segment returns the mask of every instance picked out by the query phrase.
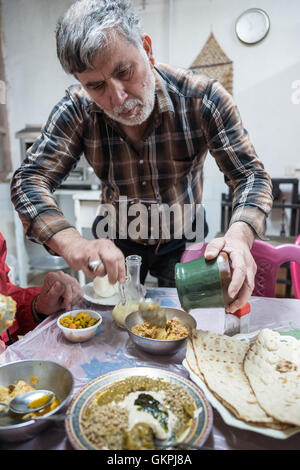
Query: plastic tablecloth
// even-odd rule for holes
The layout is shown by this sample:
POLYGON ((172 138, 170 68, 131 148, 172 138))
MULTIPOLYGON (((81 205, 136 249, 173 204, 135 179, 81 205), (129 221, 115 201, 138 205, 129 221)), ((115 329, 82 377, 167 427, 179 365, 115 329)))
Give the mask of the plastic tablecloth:
MULTIPOLYGON (((74 376, 74 385, 73 396, 89 382, 100 375, 123 368, 146 366, 168 369, 189 379, 188 373, 182 364, 185 354, 185 347, 172 356, 154 356, 139 350, 131 341, 126 331, 116 325, 112 318, 112 308, 90 303, 83 299, 75 308, 92 308, 101 313, 103 320, 97 331, 96 336, 86 343, 71 343, 65 339, 56 324, 56 316, 49 317, 34 330, 6 349, 0 356, 0 366, 10 362, 28 359, 52 360, 68 368, 74 376)), ((256 450, 277 449, 300 449, 300 433, 284 440, 279 440, 250 431, 235 428, 224 423, 218 412, 214 409, 214 421, 212 430, 206 442, 204 447, 218 450, 233 449, 237 450, 250 449, 256 450)), ((274 299, 258 297, 253 297, 249 300, 251 305, 250 324, 249 331, 255 331, 265 327, 287 330, 300 328, 300 300, 292 299, 274 299)), ((0 449, 56 450, 68 450, 72 449, 67 437, 63 423, 54 423, 37 436, 29 441, 14 443, 0 442, 0 449)), ((225 317, 224 309, 220 308, 213 309, 195 309, 191 313, 196 320, 198 329, 208 330, 218 333, 224 333, 225 317)), ((163 306, 180 308, 176 289, 168 288, 157 288, 147 290, 147 297, 159 297, 163 306)))

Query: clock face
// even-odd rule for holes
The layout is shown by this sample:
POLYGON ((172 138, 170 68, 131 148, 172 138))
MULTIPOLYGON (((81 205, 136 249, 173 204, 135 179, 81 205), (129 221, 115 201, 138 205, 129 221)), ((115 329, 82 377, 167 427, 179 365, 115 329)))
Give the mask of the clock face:
POLYGON ((268 15, 264 11, 260 9, 253 8, 246 11, 237 19, 236 26, 236 33, 239 39, 243 42, 249 44, 254 44, 262 40, 266 36, 268 32, 270 27, 270 23, 268 15))

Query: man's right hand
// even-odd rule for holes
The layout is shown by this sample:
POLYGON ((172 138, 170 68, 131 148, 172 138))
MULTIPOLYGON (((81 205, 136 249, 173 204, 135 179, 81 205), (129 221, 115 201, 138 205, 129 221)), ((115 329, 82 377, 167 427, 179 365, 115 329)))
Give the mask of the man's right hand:
POLYGON ((88 240, 82 237, 76 229, 69 228, 56 233, 47 242, 47 246, 57 254, 65 259, 72 270, 82 270, 87 277, 92 277, 108 275, 109 282, 113 284, 117 282, 124 283, 126 279, 125 259, 123 254, 119 248, 109 239, 88 240), (99 260, 103 263, 93 272, 88 266, 90 262, 99 260))

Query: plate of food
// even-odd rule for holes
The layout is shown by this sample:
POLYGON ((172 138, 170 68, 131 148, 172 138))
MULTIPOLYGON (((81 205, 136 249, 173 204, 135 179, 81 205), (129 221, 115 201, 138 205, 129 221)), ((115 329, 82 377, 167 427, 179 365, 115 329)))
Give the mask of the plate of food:
POLYGON ((202 446, 210 433, 212 425, 212 410, 210 405, 199 388, 192 382, 174 373, 157 368, 137 367, 110 372, 94 379, 79 391, 72 401, 67 412, 71 416, 65 421, 67 435, 74 449, 81 450, 139 450, 156 449, 179 442, 184 444, 202 446))
POLYGON ((300 341, 295 338, 286 335, 282 336, 278 332, 266 328, 252 334, 233 337, 200 330, 194 331, 187 344, 186 357, 183 364, 189 372, 191 378, 201 389, 213 407, 217 409, 226 424, 237 428, 256 432, 271 437, 279 439, 286 439, 300 431, 300 341))
MULTIPOLYGON (((119 283, 113 284, 109 283, 107 274, 103 277, 97 277, 91 282, 83 286, 83 297, 88 301, 92 303, 101 305, 110 306, 115 306, 120 302, 121 298, 119 292, 119 283)), ((143 291, 145 296, 146 292, 146 287, 142 286, 143 291)))

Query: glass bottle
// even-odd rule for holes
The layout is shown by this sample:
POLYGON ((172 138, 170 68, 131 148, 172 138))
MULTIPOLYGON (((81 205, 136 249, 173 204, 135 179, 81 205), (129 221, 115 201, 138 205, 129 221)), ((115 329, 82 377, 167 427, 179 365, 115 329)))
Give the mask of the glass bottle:
POLYGON ((140 271, 142 260, 141 256, 135 255, 131 255, 126 257, 125 261, 126 265, 126 280, 125 284, 119 286, 120 290, 120 294, 121 300, 114 308, 112 312, 113 317, 116 322, 119 326, 124 327, 125 318, 132 312, 138 310, 139 302, 144 298, 144 294, 142 286, 140 282, 140 271))

